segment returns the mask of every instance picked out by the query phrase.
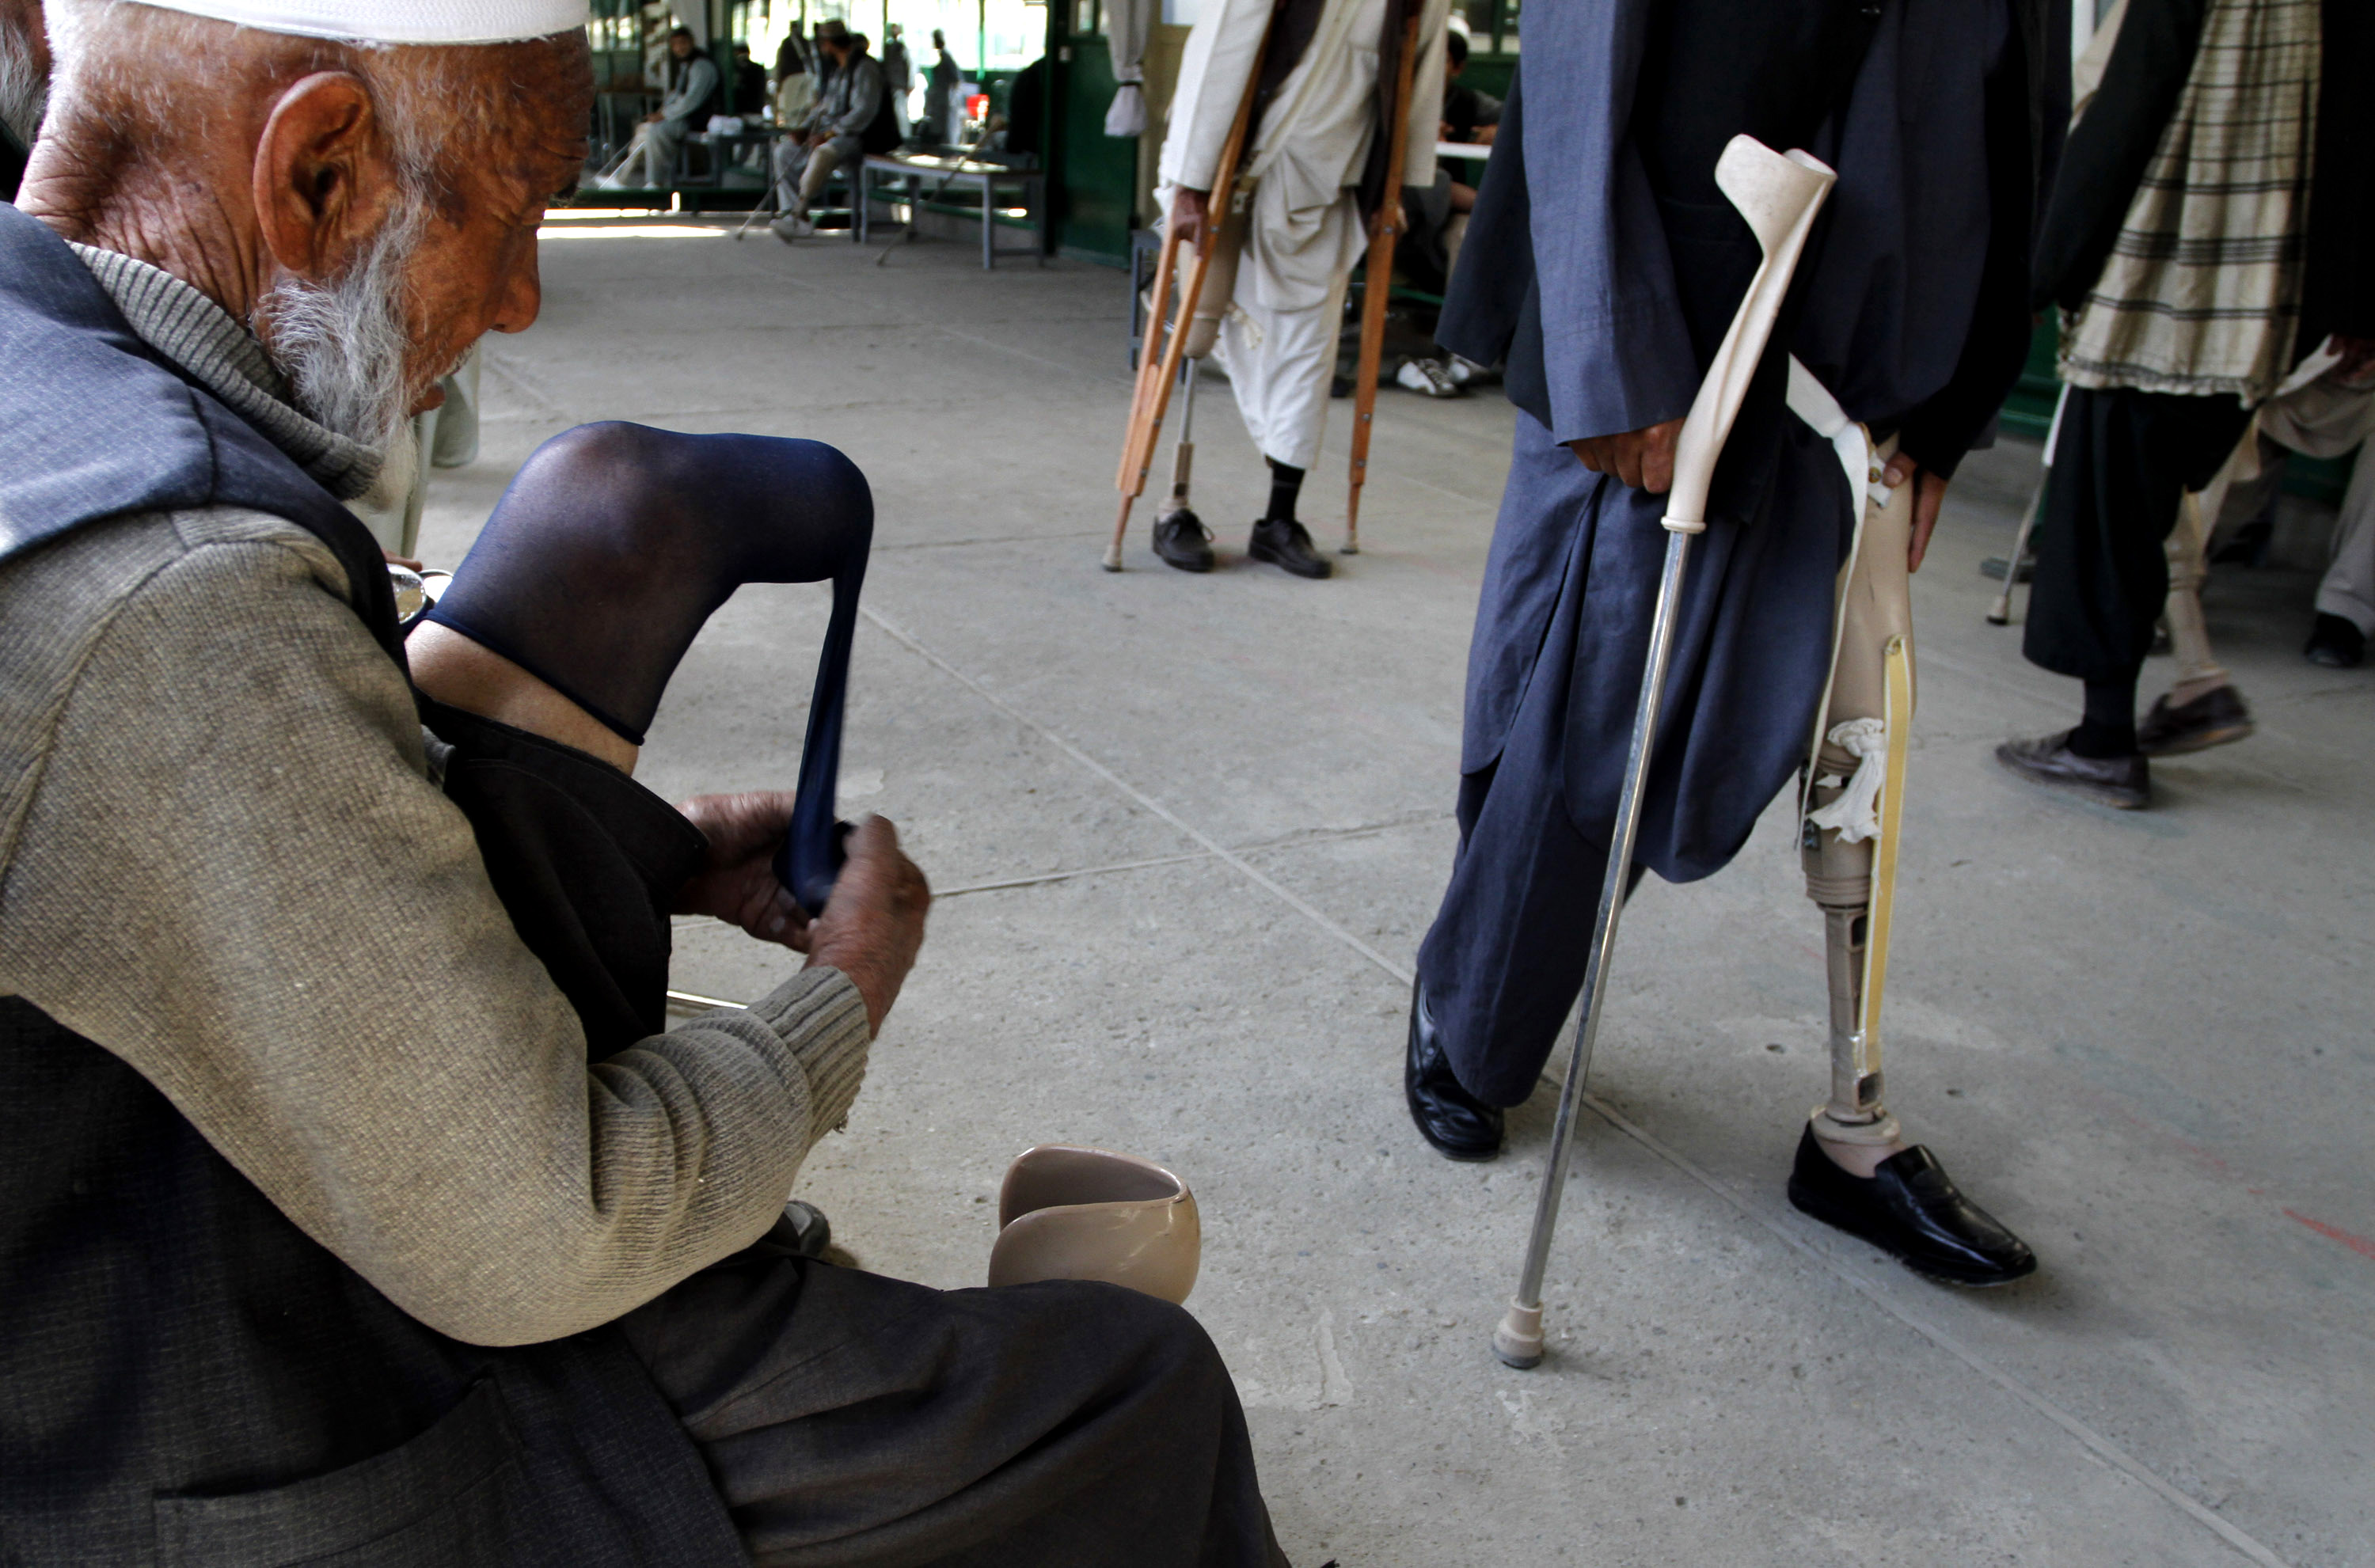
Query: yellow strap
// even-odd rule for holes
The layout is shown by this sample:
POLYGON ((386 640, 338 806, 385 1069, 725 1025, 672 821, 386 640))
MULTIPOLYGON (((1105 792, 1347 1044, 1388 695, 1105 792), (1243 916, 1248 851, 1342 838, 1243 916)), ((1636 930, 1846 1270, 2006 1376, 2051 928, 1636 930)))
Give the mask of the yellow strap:
POLYGON ((1913 701, 1910 656, 1903 637, 1891 637, 1884 650, 1885 690, 1885 761, 1879 811, 1881 822, 1869 908, 1860 1032, 1867 1061, 1876 1058, 1880 1011, 1886 970, 1896 875, 1913 701))

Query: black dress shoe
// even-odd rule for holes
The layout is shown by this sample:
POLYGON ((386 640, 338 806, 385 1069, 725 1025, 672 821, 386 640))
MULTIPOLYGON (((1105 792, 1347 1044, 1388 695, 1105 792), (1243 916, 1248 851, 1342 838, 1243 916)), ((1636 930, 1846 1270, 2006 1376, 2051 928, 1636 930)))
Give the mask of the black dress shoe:
POLYGON ((1873 1178, 1858 1178, 1841 1168, 1824 1152, 1810 1126, 1803 1131, 1788 1186, 1789 1200, 1801 1211, 1881 1248, 1919 1274, 1945 1282, 1979 1288, 2004 1284, 2034 1273, 2038 1263, 2028 1245, 1961 1195, 1927 1147, 1916 1146, 1880 1161, 1873 1178))
POLYGON ((1192 572, 1209 572, 1213 569, 1215 559, 1210 542, 1211 535, 1193 512, 1185 508, 1158 517, 1153 526, 1153 548, 1158 557, 1171 567, 1192 572))
POLYGON ((2351 669, 2363 662, 2366 638, 2356 624, 2345 618, 2321 612, 2317 615, 2311 634, 2303 649, 2303 655, 2309 662, 2326 667, 2351 669))
POLYGON ((1332 564, 1316 553, 1308 532, 1298 521, 1261 519, 1255 522, 1247 550, 1251 559, 1274 563, 1292 574, 1309 579, 1324 579, 1331 575, 1332 564))
POLYGON ((1471 1096, 1458 1081, 1424 1007, 1423 989, 1414 985, 1406 1060, 1405 1094, 1414 1124, 1427 1142, 1450 1160, 1482 1162, 1495 1158, 1503 1141, 1504 1112, 1471 1096))
POLYGON ((2071 730, 2036 739, 2009 741, 1999 746, 1994 755, 2003 766, 2023 778, 2122 809, 2138 809, 2150 804, 2149 767, 2142 755, 2112 759, 2086 759, 2069 750, 2071 730))
POLYGON ((2171 756, 2198 751, 2249 737, 2256 728, 2247 707, 2231 686, 2222 686, 2207 690, 2183 705, 2172 706, 2167 694, 2160 697, 2136 729, 2139 753, 2146 758, 2171 756))
POLYGON ((781 1216, 762 1239, 762 1244, 771 1244, 801 1256, 814 1259, 822 1256, 832 1240, 831 1225, 821 1210, 803 1200, 792 1199, 787 1201, 781 1216))

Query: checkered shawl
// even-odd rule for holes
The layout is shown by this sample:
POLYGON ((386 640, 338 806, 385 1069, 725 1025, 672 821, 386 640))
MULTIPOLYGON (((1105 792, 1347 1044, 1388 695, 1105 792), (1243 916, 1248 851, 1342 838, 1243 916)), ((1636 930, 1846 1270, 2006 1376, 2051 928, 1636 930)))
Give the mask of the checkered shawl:
POLYGON ((2129 207, 2109 258, 2084 306, 2062 321, 2061 375, 2074 385, 2191 395, 2230 395, 2256 406, 2288 370, 2300 304, 2320 70, 2320 0, 2211 0, 2189 78, 2129 207))

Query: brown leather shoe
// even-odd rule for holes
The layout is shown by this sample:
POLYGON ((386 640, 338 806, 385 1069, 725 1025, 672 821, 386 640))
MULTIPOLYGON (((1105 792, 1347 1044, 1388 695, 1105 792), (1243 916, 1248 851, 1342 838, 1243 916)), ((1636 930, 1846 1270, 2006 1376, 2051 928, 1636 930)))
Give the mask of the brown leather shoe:
POLYGON ((2180 706, 2172 706, 2167 694, 2159 698, 2137 728, 2138 751, 2145 757, 2166 757, 2198 751, 2249 737, 2256 729, 2247 706, 2230 685, 2214 688, 2180 706))
POLYGON ((2074 731, 2031 739, 2009 741, 1996 748, 1995 758, 2009 771, 2031 782, 2065 790, 2105 805, 2124 809, 2139 809, 2150 804, 2149 767, 2142 755, 2112 759, 2088 759, 2070 751, 2068 743, 2074 731))

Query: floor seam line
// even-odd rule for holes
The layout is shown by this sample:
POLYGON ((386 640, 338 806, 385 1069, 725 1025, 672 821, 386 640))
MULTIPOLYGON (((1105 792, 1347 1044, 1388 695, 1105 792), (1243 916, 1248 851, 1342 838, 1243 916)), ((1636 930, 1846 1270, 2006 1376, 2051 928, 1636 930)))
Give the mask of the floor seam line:
POLYGON ((2244 1556, 2269 1568, 2292 1568, 2286 1560, 2158 1474, 2080 1418, 2035 1391, 1949 1333, 1896 1303, 1884 1291, 1748 1204, 1693 1161, 1587 1090, 1581 1102, 1605 1122, 1734 1208, 1743 1216, 1859 1292, 1878 1308, 2057 1426, 2096 1456, 2200 1524, 2244 1556))
POLYGON ((1414 977, 1367 943, 1259 870, 1235 852, 1144 793, 1048 725, 1034 718, 951 663, 870 605, 860 609, 879 629, 1002 713, 1035 733, 1145 809, 1173 826, 1242 875, 1295 910, 1406 988, 1414 977))

